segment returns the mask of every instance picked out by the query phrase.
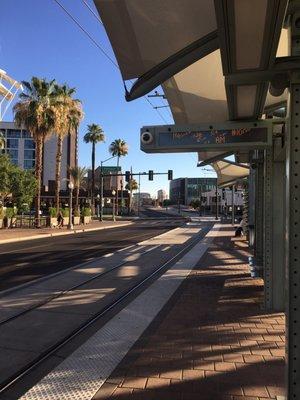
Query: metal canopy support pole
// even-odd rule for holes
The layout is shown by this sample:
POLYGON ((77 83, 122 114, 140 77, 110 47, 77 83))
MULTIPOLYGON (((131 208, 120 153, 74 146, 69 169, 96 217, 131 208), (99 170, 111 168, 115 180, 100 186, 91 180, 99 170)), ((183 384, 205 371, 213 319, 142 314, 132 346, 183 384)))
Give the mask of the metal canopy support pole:
MULTIPOLYGON (((300 285, 300 72, 295 72, 291 75, 289 109, 289 123, 288 136, 286 145, 287 149, 286 170, 287 175, 286 194, 286 235, 287 239, 286 256, 287 277, 288 281, 287 306, 287 360, 288 368, 287 391, 289 400, 300 399, 300 295, 299 291, 300 285)), ((290 40, 292 56, 299 56, 300 52, 300 1, 295 1, 294 13, 291 17, 290 40)))
POLYGON ((272 150, 270 149, 265 150, 264 165, 264 227, 263 250, 263 257, 264 279, 264 293, 265 309, 270 311, 273 307, 273 279, 272 246, 272 242, 273 238, 272 231, 273 214, 272 209, 272 200, 273 174, 273 163, 272 150))
POLYGON ((231 192, 232 198, 231 204, 232 206, 232 225, 234 225, 235 221, 235 208, 234 208, 235 206, 234 201, 235 185, 232 185, 232 194, 231 192))
POLYGON ((273 187, 272 204, 273 222, 272 232, 273 247, 272 251, 273 255, 273 284, 272 305, 272 309, 276 311, 284 311, 285 305, 285 266, 284 268, 285 260, 285 248, 284 244, 285 240, 285 165, 283 161, 277 161, 274 156, 273 169, 273 187))
POLYGON ((255 173, 255 192, 256 196, 255 201, 255 244, 254 249, 255 261, 256 265, 262 267, 263 265, 263 222, 264 210, 263 206, 264 198, 264 186, 263 165, 260 160, 261 155, 258 160, 257 167, 255 173))
POLYGON ((255 172, 256 170, 251 167, 250 169, 249 180, 249 207, 248 211, 249 235, 249 243, 250 249, 254 247, 254 240, 255 213, 255 172))

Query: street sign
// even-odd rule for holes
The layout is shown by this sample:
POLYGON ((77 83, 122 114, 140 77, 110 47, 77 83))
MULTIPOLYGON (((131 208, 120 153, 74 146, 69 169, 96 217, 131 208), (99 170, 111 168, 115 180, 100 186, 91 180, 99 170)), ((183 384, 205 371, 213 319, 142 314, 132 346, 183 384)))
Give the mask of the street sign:
POLYGON ((206 124, 200 125, 174 125, 148 126, 141 128, 141 148, 144 152, 151 153, 178 152, 194 152, 206 150, 232 150, 264 148, 272 145, 272 139, 273 123, 270 121, 264 120, 253 123, 247 122, 227 122, 220 124, 210 125, 206 124))

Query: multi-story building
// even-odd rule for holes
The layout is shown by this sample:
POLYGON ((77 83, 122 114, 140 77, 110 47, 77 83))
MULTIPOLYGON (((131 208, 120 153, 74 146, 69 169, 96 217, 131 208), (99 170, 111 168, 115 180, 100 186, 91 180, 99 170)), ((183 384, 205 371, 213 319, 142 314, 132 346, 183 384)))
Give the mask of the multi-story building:
MULTIPOLYGON (((113 166, 102 166, 103 180, 103 190, 105 191, 120 190, 125 189, 124 180, 122 175, 116 175, 122 173, 121 167, 113 166)), ((95 186, 96 190, 100 190, 101 180, 100 178, 101 174, 101 168, 100 166, 95 169, 95 186)), ((87 179, 88 177, 88 187, 91 188, 92 178, 92 170, 89 169, 87 179)))
POLYGON ((177 203, 189 206, 193 200, 199 199, 202 195, 204 193, 215 189, 217 181, 215 178, 198 177, 200 178, 180 178, 170 181, 170 190, 169 197, 171 202, 177 203))
POLYGON ((158 203, 161 203, 159 204, 164 203, 162 202, 168 198, 167 193, 164 189, 161 189, 157 191, 157 199, 158 203))
MULTIPOLYGON (((13 163, 24 169, 34 169, 35 165, 35 143, 33 139, 25 129, 17 127, 15 123, 11 122, 0 122, 0 130, 5 138, 5 144, 4 153, 9 155, 13 163)), ((57 137, 53 134, 44 144, 43 159, 43 182, 44 190, 49 193, 54 192, 55 182, 55 164, 57 137)), ((75 145, 75 136, 67 135, 63 141, 63 146, 61 168, 61 190, 67 190, 67 180, 69 177, 68 168, 75 165, 76 160, 75 145)))

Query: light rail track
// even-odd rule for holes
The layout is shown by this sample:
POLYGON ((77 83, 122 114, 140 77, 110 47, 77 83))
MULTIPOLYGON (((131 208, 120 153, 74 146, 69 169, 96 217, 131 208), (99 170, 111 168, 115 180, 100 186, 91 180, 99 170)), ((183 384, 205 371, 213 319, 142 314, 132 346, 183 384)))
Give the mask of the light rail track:
MULTIPOLYGON (((22 368, 11 377, 0 384, 0 394, 2 394, 19 382, 31 372, 59 350, 90 327, 95 323, 119 305, 131 295, 136 292, 156 277, 157 277, 185 254, 205 236, 210 229, 212 224, 204 227, 197 236, 188 240, 186 245, 168 260, 160 265, 153 271, 151 273, 129 288, 112 302, 108 305, 104 307, 67 335, 58 341, 40 354, 32 361, 22 368)), ((119 264, 105 273, 108 273, 129 261, 127 261, 119 264)), ((97 279, 94 277, 89 280, 97 279)))

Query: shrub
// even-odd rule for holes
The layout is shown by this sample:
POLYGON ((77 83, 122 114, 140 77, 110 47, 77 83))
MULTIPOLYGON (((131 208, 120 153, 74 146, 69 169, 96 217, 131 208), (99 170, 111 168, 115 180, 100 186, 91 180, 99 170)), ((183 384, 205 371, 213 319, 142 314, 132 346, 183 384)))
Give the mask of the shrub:
POLYGON ((79 209, 75 209, 74 212, 74 217, 80 217, 80 210, 79 209))
POLYGON ((63 217, 69 217, 69 208, 62 208, 61 210, 63 217))
POLYGON ((56 207, 49 207, 49 214, 51 218, 55 218, 57 216, 57 212, 56 207))
POLYGON ((5 213, 7 218, 12 218, 15 214, 15 209, 11 207, 7 207, 5 213))
POLYGON ((0 207, 0 219, 3 219, 5 215, 5 213, 3 207, 0 207))
POLYGON ((84 207, 82 210, 82 216, 86 217, 90 217, 91 215, 91 209, 87 207, 84 207))

